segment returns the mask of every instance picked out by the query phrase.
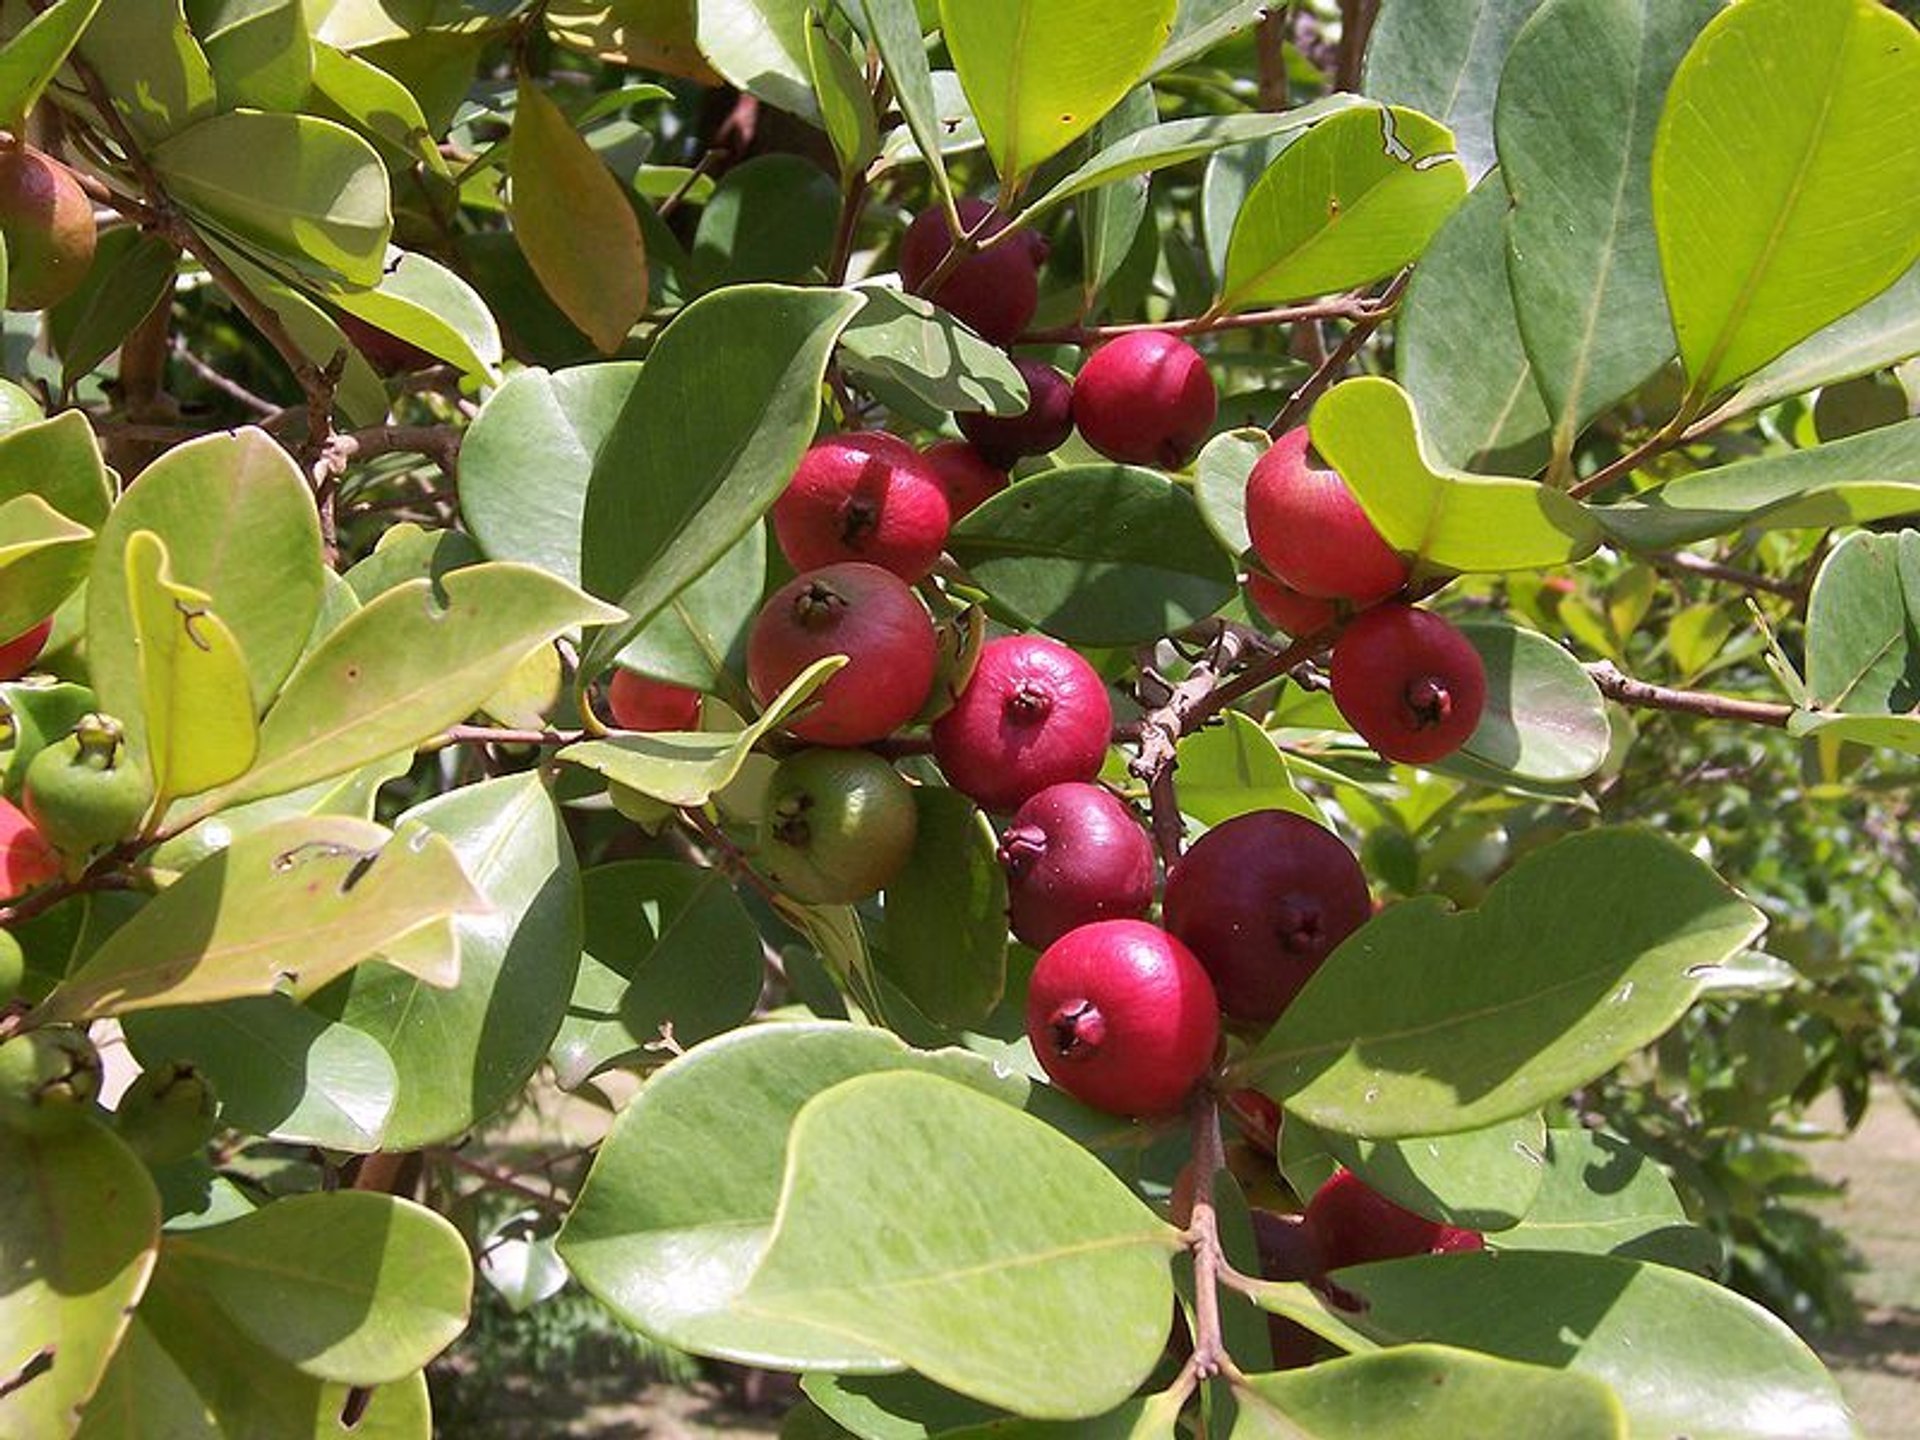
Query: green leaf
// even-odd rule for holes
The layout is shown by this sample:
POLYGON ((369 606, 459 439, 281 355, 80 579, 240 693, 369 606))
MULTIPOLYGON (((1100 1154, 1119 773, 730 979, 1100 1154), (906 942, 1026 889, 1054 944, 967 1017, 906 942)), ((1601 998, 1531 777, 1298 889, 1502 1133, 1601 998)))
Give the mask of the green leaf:
POLYGON ((1615 1255, 1709 1273, 1719 1268, 1721 1244, 1712 1234, 1691 1224, 1671 1182, 1657 1165, 1622 1139, 1606 1133, 1565 1127, 1548 1131, 1547 1165, 1538 1195, 1521 1223, 1495 1237, 1500 1250, 1541 1250, 1615 1255))
POLYGON ((548 33, 560 44, 633 68, 651 69, 709 84, 717 84, 721 79, 695 47, 695 0, 552 0, 543 10, 548 33))
POLYGON ((779 496, 814 435, 825 368, 835 339, 864 301, 850 292, 754 285, 731 287, 694 301, 668 326, 650 352, 627 405, 600 453, 587 493, 582 564, 586 587, 599 595, 618 595, 629 619, 600 632, 589 647, 584 667, 590 672, 603 668, 636 632, 743 535, 779 496))
POLYGON ((1490 623, 1461 626, 1462 632, 1479 653, 1487 672, 1487 703, 1479 724, 1462 749, 1466 755, 1508 773, 1541 782, 1564 783, 1583 779, 1599 770, 1610 750, 1611 730, 1604 699, 1583 666, 1563 646, 1538 633, 1511 625, 1490 623))
POLYGON ((812 123, 819 123, 819 109, 810 85, 805 36, 809 0, 693 0, 696 22, 696 41, 700 54, 733 86, 812 123))
POLYGON ((1251 1376, 1234 1388, 1240 1408, 1228 1440, 1290 1440, 1305 1433, 1322 1440, 1451 1440, 1464 1435, 1552 1435, 1557 1440, 1627 1440, 1627 1416, 1610 1387, 1595 1376, 1503 1360, 1437 1345, 1415 1344, 1373 1354, 1352 1356, 1285 1373, 1251 1376))
POLYGON ((1243 813, 1264 809, 1282 809, 1322 823, 1319 808, 1296 788, 1288 765, 1275 743, 1252 717, 1233 709, 1222 715, 1223 724, 1204 728, 1182 738, 1177 748, 1179 809, 1204 825, 1214 826, 1243 813))
POLYGON ((950 1437, 970 1425, 1005 1420, 1002 1411, 954 1393, 914 1373, 861 1376, 818 1371, 801 1377, 801 1390, 847 1432, 870 1440, 927 1440, 933 1436, 950 1437))
POLYGON ((647 1061, 644 1049, 670 1034, 680 1047, 690 1047, 745 1023, 760 995, 764 969, 761 935, 724 874, 717 870, 664 861, 632 861, 597 867, 584 875, 585 947, 567 1013, 549 1055, 562 1088, 575 1089, 611 1063, 622 1060, 647 1061))
POLYGON ((1801 342, 1753 375, 1705 423, 1716 423, 1820 386, 1864 376, 1920 353, 1920 267, 1918 263, 1882 294, 1801 342))
POLYGON ((1159 74, 1195 59, 1224 40, 1257 24, 1271 13, 1266 0, 1180 0, 1171 34, 1166 45, 1153 63, 1151 74, 1159 74))
MULTIPOLYGON (((788 1319, 744 1312, 738 1303, 767 1246, 781 1192, 790 1128, 805 1102, 844 1080, 882 1070, 912 1069, 946 1076, 1018 1105, 1029 1083, 961 1052, 918 1053, 884 1030, 814 1022, 765 1024, 736 1030, 689 1051, 660 1070, 614 1123, 560 1235, 559 1249, 575 1277, 628 1325, 678 1348, 746 1363, 870 1374, 902 1368, 886 1349, 802 1317, 788 1319)), ((993 1161, 992 1174, 1007 1172, 1005 1157, 993 1161)), ((955 1196, 975 1193, 971 1180, 955 1196)), ((924 1190, 913 1211, 924 1210, 924 1190)))
POLYGON ((490 563, 447 572, 439 581, 413 580, 390 589, 348 618, 303 659, 262 724, 257 762, 248 773, 205 805, 210 808, 298 788, 426 741, 474 711, 507 680, 524 655, 578 624, 607 623, 619 614, 546 573, 516 564, 490 563))
POLYGON ((860 178, 879 152, 878 122, 863 72, 848 51, 828 30, 825 20, 817 13, 810 13, 805 35, 807 60, 812 87, 821 109, 823 121, 845 183, 860 178))
POLYGON ((952 189, 944 167, 942 119, 922 36, 922 28, 913 0, 856 0, 870 40, 879 57, 907 129, 932 171, 934 183, 944 204, 951 199, 952 189))
POLYGON ((748 1313, 829 1328, 896 1357, 948 1389, 1039 1419, 1070 1419, 1100 1414, 1125 1400, 1153 1368, 1164 1347, 1172 1287, 1169 1259, 1179 1239, 1091 1154, 1041 1122, 951 1081, 925 1074, 893 1073, 852 1078, 811 1099, 795 1119, 773 1238, 738 1305, 748 1313), (912 1214, 913 1244, 902 1247, 888 1218, 912 1214), (1100 1326, 1084 1324, 1086 1296, 1100 1296, 1100 1326), (950 1203, 928 1207, 926 1194, 946 1195, 950 1203))
POLYGON ((484 913, 463 915, 454 923, 460 974, 452 987, 429 987, 417 976, 383 965, 363 965, 314 1002, 315 1008, 382 1043, 398 1076, 398 1099, 384 1129, 383 1149, 407 1150, 452 1140, 497 1112, 523 1090, 562 1024, 581 951, 580 875, 560 811, 536 772, 471 784, 416 805, 394 823, 410 839, 422 831, 443 838, 488 907, 484 913))
POLYGON ((172 798, 200 793, 244 773, 253 762, 258 740, 245 660, 230 629, 212 608, 207 593, 173 582, 166 544, 151 531, 139 530, 129 537, 125 550, 126 582, 139 670, 148 759, 155 792, 152 814, 161 815, 172 798))
POLYGON ((1697 414, 1711 397, 1890 286, 1920 255, 1920 151, 1898 140, 1920 129, 1920 36, 1901 16, 1869 0, 1743 0, 1711 21, 1677 70, 1660 122, 1652 160, 1653 216, 1665 281, 1690 385, 1685 413, 1697 414), (1743 181, 1730 192, 1721 180, 1737 172, 1743 181))
POLYGON ((1333 386, 1314 407, 1310 423, 1313 445, 1346 481, 1380 533, 1395 548, 1441 570, 1462 573, 1496 572, 1544 568, 1587 556, 1597 547, 1601 531, 1583 507, 1562 493, 1531 481, 1473 474, 1427 461, 1419 423, 1407 392, 1383 377, 1360 377, 1333 386))
POLYGON ((941 0, 942 33, 1001 180, 1009 186, 1091 129, 1140 79, 1171 34, 1175 0, 1145 0, 1118 7, 1095 0, 941 0))
POLYGON ((219 1092, 221 1125, 286 1141, 363 1154, 379 1150, 399 1092, 399 1078, 393 1061, 378 1041, 356 1029, 333 1022, 282 995, 266 995, 217 1003, 144 1011, 125 1016, 122 1022, 131 1050, 147 1069, 168 1061, 190 1061, 205 1074, 219 1092))
POLYGON ((93 430, 83 413, 71 410, 48 420, 33 420, 6 430, 0 437, 0 505, 23 496, 34 496, 79 525, 98 530, 106 522, 114 496, 93 430))
MULTIPOLYGON (((375 954, 400 964, 402 948, 446 932, 434 972, 442 974, 451 958, 451 917, 485 908, 445 840, 419 833, 398 838, 371 822, 338 817, 300 817, 265 827, 191 869, 117 931, 35 1012, 39 1022, 69 1021, 281 991, 303 997, 375 954)), ((408 947, 406 957, 426 964, 428 954, 408 947)))
POLYGON ((737 776, 757 742, 795 712, 847 661, 838 655, 821 658, 802 672, 769 704, 759 718, 739 732, 672 732, 624 734, 618 738, 577 742, 558 751, 555 758, 590 769, 611 781, 672 806, 702 806, 737 776))
POLYGON ((221 108, 255 107, 275 111, 301 110, 309 92, 313 71, 313 55, 302 0, 187 0, 189 19, 213 69, 221 108))
POLYGON ((648 270, 639 224, 621 184, 536 82, 523 74, 514 118, 510 168, 514 232, 524 255, 547 294, 604 355, 616 351, 648 307, 648 270))
MULTIPOLYGON (((1142 175, 1087 191, 1077 210, 1081 235, 1083 313, 1091 313, 1100 294, 1132 252, 1149 209, 1150 181, 1142 175)), ((1150 85, 1136 87, 1088 136, 1088 146, 1097 154, 1102 148, 1155 125, 1158 113, 1150 85)))
POLYGON ((181 0, 104 0, 79 45, 80 57, 95 71, 138 140, 152 144, 214 114, 217 105, 214 78, 206 55, 188 30, 181 0))
POLYGON ((48 334, 61 360, 61 385, 70 390, 118 348, 138 323, 172 293, 179 251, 171 241, 134 226, 113 226, 100 234, 93 264, 74 293, 48 311, 48 334))
POLYGON ((841 206, 840 192, 829 176, 812 162, 795 154, 760 155, 726 171, 701 212, 691 248, 692 274, 696 288, 704 290, 725 285, 765 281, 799 282, 827 263, 841 206))
POLYGON ((1763 928, 1762 916, 1687 852, 1650 830, 1623 827, 1577 833, 1526 856, 1495 883, 1478 909, 1454 915, 1434 896, 1394 905, 1336 949, 1245 1064, 1251 1080, 1311 1123, 1338 1132, 1383 1140, 1477 1129, 1556 1101, 1668 1029, 1701 990, 1703 971, 1745 948, 1763 928))
POLYGON ((876 956, 877 971, 901 990, 918 1011, 937 1023, 956 1029, 981 1023, 999 1001, 1006 981, 1007 893, 1005 874, 996 856, 994 832, 974 804, 958 792, 939 786, 920 786, 912 794, 919 818, 913 848, 905 866, 885 888, 885 919, 876 956))
POLYGON ((1386 0, 1369 40, 1362 91, 1377 100, 1413 108, 1437 119, 1455 134, 1457 151, 1475 181, 1495 165, 1494 120, 1497 93, 1508 52, 1522 26, 1540 6, 1543 0, 1481 0, 1475 4, 1436 7, 1421 0, 1386 0))
POLYGON ((1725 465, 1650 489, 1618 504, 1594 507, 1589 512, 1611 537, 1636 550, 1659 550, 1748 529, 1805 529, 1851 525, 1920 512, 1920 418, 1804 449, 1725 465))
POLYGON ((863 377, 897 384, 935 409, 1008 415, 1022 414, 1030 402, 1025 381, 1004 350, 986 342, 930 301, 876 284, 858 288, 864 306, 841 334, 839 356, 846 371, 858 382, 863 377))
POLYGON ((341 309, 452 365, 462 373, 492 379, 504 356, 498 325, 483 299, 458 275, 424 254, 390 248, 378 286, 371 290, 342 290, 330 294, 329 299, 341 309))
POLYGON ((1723 1440, 1760 1435, 1792 1435, 1797 1440, 1837 1440, 1857 1434, 1838 1388, 1812 1352, 1778 1319, 1740 1295, 1678 1270, 1605 1256, 1509 1252, 1434 1256, 1343 1270, 1338 1282, 1361 1300, 1351 1323, 1385 1343, 1435 1342, 1590 1375, 1610 1386, 1625 1409, 1630 1434, 1723 1440))
POLYGON ((1355 1172, 1373 1189, 1406 1208, 1434 1220, 1483 1232, 1497 1231, 1501 1240, 1533 1207, 1542 1188, 1547 1165, 1547 1128, 1537 1111, 1479 1129, 1449 1135, 1378 1141, 1313 1130, 1297 1121, 1289 1122, 1284 1143, 1289 1149, 1287 1173, 1292 1180, 1299 1161, 1293 1147, 1303 1144, 1324 1147, 1326 1158, 1355 1172), (1305 1137, 1291 1133, 1306 1129, 1305 1137))
POLYGON ((82 1121, 54 1135, 29 1135, 0 1124, 0 1433, 24 1437, 69 1435, 75 1414, 99 1386, 155 1264, 160 1228, 159 1201, 144 1165, 105 1127, 82 1121))
POLYGON ((85 579, 94 548, 92 531, 55 510, 37 495, 21 495, 0 504, 0 633, 18 636, 54 612, 85 579))
POLYGON ((1416 259, 1467 192, 1466 173, 1454 155, 1454 137, 1445 127, 1414 110, 1368 106, 1346 110, 1321 122, 1281 153, 1246 196, 1231 236, 1218 307, 1232 309, 1346 290, 1382 278, 1416 259))
POLYGON ((1644 242, 1652 224, 1650 163, 1661 103, 1681 58, 1722 0, 1548 0, 1517 36, 1502 74, 1495 117, 1501 173, 1513 203, 1507 217, 1507 260, 1515 306, 1534 374, 1553 420, 1553 454, 1564 465, 1587 422, 1638 387, 1674 355, 1676 344, 1662 286, 1658 254, 1644 242))
POLYGON ((707 692, 744 696, 738 676, 744 671, 744 644, 765 588, 768 546, 765 526, 757 524, 671 601, 620 653, 620 663, 651 676, 707 692))
POLYGON ((981 505, 954 528, 948 546, 955 557, 993 597, 1035 627, 1071 644, 1122 645, 1158 638, 1211 615, 1234 594, 1234 566, 1208 529, 1191 494, 1156 472, 1138 467, 1101 463, 1054 470, 1017 484, 981 505))
POLYGON ((1250 427, 1231 430, 1215 436, 1204 446, 1194 464, 1194 494, 1204 521, 1224 549, 1234 556, 1244 555, 1252 548, 1245 515, 1246 486, 1253 467, 1272 443, 1264 430, 1250 427))
POLYGON ((1879 716, 1912 713, 1920 706, 1915 687, 1920 678, 1920 640, 1915 629, 1920 612, 1920 533, 1911 530, 1889 535, 1856 534, 1847 538, 1827 557, 1814 581, 1808 604, 1806 646, 1807 688, 1810 708, 1879 716))
POLYGON ((472 1274, 465 1241, 451 1223, 431 1210, 391 1195, 343 1190, 281 1198, 227 1223, 169 1235, 163 1243, 173 1278, 204 1293, 247 1338, 314 1378, 359 1385, 388 1383, 406 1378, 459 1336, 466 1324, 472 1274))
POLYGON ((316 40, 312 46, 312 77, 313 91, 305 108, 346 124, 409 162, 420 162, 444 176, 448 171, 447 161, 442 157, 417 99, 401 81, 367 60, 316 40))
POLYGON ((161 181, 192 217, 233 243, 312 278, 353 286, 377 286, 391 227, 387 172, 377 153, 351 130, 312 116, 237 110, 203 120, 155 147, 148 158, 161 181))
POLYGON ((0 123, 16 134, 21 133, 24 120, 100 8, 100 0, 56 0, 31 18, 0 50, 0 123))

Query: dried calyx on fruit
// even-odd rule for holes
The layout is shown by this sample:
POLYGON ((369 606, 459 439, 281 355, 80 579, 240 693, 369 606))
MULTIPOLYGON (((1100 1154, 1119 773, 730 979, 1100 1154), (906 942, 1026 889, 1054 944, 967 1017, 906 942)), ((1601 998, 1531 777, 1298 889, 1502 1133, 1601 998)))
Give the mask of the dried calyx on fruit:
POLYGON ((1406 563, 1379 534, 1341 476, 1333 470, 1312 467, 1308 461, 1308 431, 1303 427, 1284 433, 1252 468, 1246 489, 1245 514, 1252 547, 1272 576, 1300 595, 1322 600, 1342 600, 1364 607, 1403 589, 1410 575, 1406 563))
POLYGON ((1125 804, 1100 785, 1068 781, 1044 788, 1021 805, 1001 838, 998 854, 1007 873, 1011 930, 1019 940, 1042 949, 1078 926, 1102 919, 1144 917, 1153 899, 1154 857, 1148 834, 1125 804))
POLYGON ((1103 455, 1118 462, 1178 469, 1190 461, 1211 431, 1217 412, 1217 392, 1201 355, 1183 340, 1158 330, 1127 333, 1100 346, 1083 365, 1073 385, 1072 415, 1083 439, 1103 455))
POLYGON ((1472 736, 1484 709, 1487 677, 1479 653, 1460 631, 1436 613, 1397 603, 1373 608, 1352 620, 1334 646, 1329 668, 1332 696, 1343 717, 1383 758, 1408 763, 1431 763, 1454 753, 1472 736))
POLYGON ((1068 647, 1041 636, 1021 635, 995 639, 983 647, 971 678, 954 705, 932 727, 933 752, 950 784, 990 811, 1009 812, 1047 786, 1069 781, 1091 781, 1098 773, 1112 733, 1112 709, 1104 684, 1088 662, 1068 647))
POLYGON ((69 736, 37 754, 27 769, 22 788, 23 808, 42 836, 66 857, 68 871, 78 871, 94 851, 132 836, 154 798, 146 770, 128 753, 121 724, 110 716, 96 713, 83 716, 69 736))
POLYGON ((770 879, 785 892, 809 904, 850 904, 878 892, 897 874, 911 854, 917 829, 917 811, 911 787, 887 761, 865 750, 814 749, 787 758, 774 771, 765 794, 758 860, 770 879))
POLYGON ((951 520, 946 490, 932 466, 910 444, 889 433, 875 431, 835 435, 819 441, 807 451, 771 512, 776 538, 789 562, 800 572, 843 561, 862 561, 879 566, 912 583, 930 574, 944 547, 951 520))
POLYGON ((41 1135, 57 1133, 78 1124, 94 1110, 103 1075, 101 1057, 83 1030, 76 1028, 33 1029, 0 1043, 0 1125, 23 1133, 41 1135))

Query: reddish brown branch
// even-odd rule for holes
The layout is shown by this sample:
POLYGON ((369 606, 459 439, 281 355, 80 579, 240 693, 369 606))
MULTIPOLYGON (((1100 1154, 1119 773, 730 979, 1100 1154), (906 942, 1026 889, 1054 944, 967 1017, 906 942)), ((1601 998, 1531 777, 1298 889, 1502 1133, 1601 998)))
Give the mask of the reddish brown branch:
POLYGON ((1748 700, 1706 692, 1680 690, 1639 680, 1626 675, 1610 662, 1602 661, 1587 665, 1586 671, 1603 694, 1625 705, 1784 728, 1795 713, 1795 707, 1784 704, 1748 700))

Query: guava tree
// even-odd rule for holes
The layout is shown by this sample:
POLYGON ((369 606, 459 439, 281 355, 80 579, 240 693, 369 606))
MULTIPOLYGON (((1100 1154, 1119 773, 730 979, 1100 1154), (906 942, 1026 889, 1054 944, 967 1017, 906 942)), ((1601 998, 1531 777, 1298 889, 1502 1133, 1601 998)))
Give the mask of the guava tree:
POLYGON ((0 229, 9 263, 0 436, 0 759, 0 1434, 427 1435, 425 1367, 467 1324, 476 1255, 519 1304, 576 1281, 635 1331, 692 1354, 802 1373, 794 1436, 1849 1435, 1835 1385, 1785 1324, 1723 1284, 1726 1256, 1651 1155, 1605 1125, 1599 1095, 1699 1010, 1802 983, 1762 940, 1771 896, 1725 883, 1673 804, 1633 811, 1636 773, 1658 768, 1691 800, 1780 759, 1715 760, 1756 730, 1787 733, 1830 784, 1920 747, 1920 534, 1919 421, 1920 33, 1873 0, 1316 0, 816 0, 8 0, 0 9, 0 229), (641 1078, 577 1180, 490 1164, 485 1129, 533 1085, 604 1097, 612 1071, 641 1078), (498 1234, 473 1224, 477 1189, 534 1203, 498 1234))

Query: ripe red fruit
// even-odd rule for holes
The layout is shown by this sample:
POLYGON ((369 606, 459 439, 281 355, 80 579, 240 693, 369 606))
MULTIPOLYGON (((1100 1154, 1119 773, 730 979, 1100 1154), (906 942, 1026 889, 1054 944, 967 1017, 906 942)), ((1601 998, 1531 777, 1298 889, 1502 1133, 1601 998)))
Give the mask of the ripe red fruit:
POLYGON ((1010 482, 1005 470, 992 464, 967 440, 941 442, 923 452, 923 458, 933 469, 947 497, 952 519, 955 523, 994 495, 1006 489, 1010 482))
POLYGON ((1304 1224, 1324 1270, 1335 1270, 1347 1266, 1429 1253, 1484 1249, 1484 1238, 1477 1233, 1430 1220, 1405 1209, 1370 1188, 1345 1168, 1336 1171, 1315 1193, 1304 1211, 1304 1224))
POLYGON ((1212 984, 1190 951, 1166 932, 1141 920, 1115 919, 1078 927, 1048 948, 1036 964, 1028 990, 1027 1033, 1040 1063, 1057 1086, 1088 1105, 1117 1115, 1152 1118, 1175 1113, 1210 1067, 1218 1037, 1218 1016, 1212 984))
POLYGON ((1268 1024, 1280 1015, 1330 952, 1372 914, 1366 879, 1354 855, 1337 836, 1299 814, 1264 809, 1231 818, 1205 833, 1169 872, 1163 906, 1165 925, 1193 949, 1212 976, 1226 1016, 1252 1024, 1268 1024))
POLYGON ((834 435, 815 444, 806 453, 771 512, 775 533, 784 554, 798 572, 853 559, 875 564, 913 583, 931 572, 945 544, 950 522, 949 504, 937 473, 909 443, 883 431, 834 435))
POLYGON ((1073 389, 1073 417, 1085 441, 1114 461, 1174 469, 1186 465, 1210 433, 1217 411, 1217 393, 1202 356, 1183 340, 1160 331, 1128 332, 1098 348, 1081 368, 1073 389))
POLYGON ((0 646, 0 681, 10 681, 27 673, 42 651, 51 632, 52 622, 50 617, 0 646))
MULTIPOLYGON (((960 261, 928 297, 989 341, 1004 345, 1014 340, 1030 323, 1038 306, 1038 270, 1047 250, 1038 237, 1021 236, 960 261)), ((900 274, 907 289, 923 295, 925 283, 948 255, 953 242, 944 210, 938 205, 920 213, 907 228, 899 253, 900 274)), ((974 198, 961 198, 956 205, 964 229, 970 234, 993 212, 990 203, 974 198)), ((1005 230, 1006 217, 995 217, 980 238, 1005 230)))
POLYGON ((1338 614, 1335 602, 1306 596, 1258 572, 1248 574, 1245 587, 1249 598, 1260 615, 1276 628, 1297 638, 1314 634, 1332 623, 1338 614))
POLYGON ((1024 635, 991 640, 982 649, 972 677, 955 705, 932 726, 933 751, 949 783, 990 811, 1011 811, 1051 784, 1094 779, 1104 758, 1112 728, 1111 705, 1101 678, 1086 661, 1068 647, 1040 636, 1024 635))
POLYGON ((0 799, 0 901, 10 900, 41 884, 59 877, 63 870, 60 857, 23 811, 4 799, 0 799))
POLYGON ((615 724, 622 729, 641 731, 692 731, 698 729, 702 694, 693 689, 650 677, 623 668, 616 670, 608 687, 608 707, 615 724))
POLYGON ((1379 534, 1337 471, 1311 468, 1307 461, 1308 432, 1303 426, 1281 436, 1251 470, 1246 493, 1246 518, 1254 551, 1275 577, 1306 597, 1344 600, 1368 606, 1405 587, 1409 567, 1379 534))
POLYGON ((830 655, 847 655, 850 661, 813 694, 811 703, 785 725, 792 734, 815 743, 844 747, 879 740, 913 718, 921 709, 933 685, 938 645, 931 617, 908 586, 890 572, 862 562, 846 562, 800 575, 770 597, 755 622, 748 641, 748 679, 755 697, 765 705, 808 665, 830 655))
POLYGON ((1336 642, 1329 665, 1333 699, 1341 714, 1382 757, 1400 762, 1429 763, 1453 753, 1473 734, 1484 708, 1486 680, 1483 662, 1471 643, 1442 616, 1404 604, 1389 604, 1355 617, 1336 642))
POLYGON ((1145 916, 1153 898, 1154 858, 1151 842, 1141 824, 1116 796, 1096 784, 1068 782, 1046 787, 1022 804, 1001 839, 999 855, 1008 875, 1010 925, 1017 939, 1041 949, 1079 926, 1101 919, 1145 916))
POLYGON ((339 312, 334 318, 342 333, 380 375, 391 376, 424 370, 438 363, 437 357, 420 347, 351 313, 339 312))
POLYGON ((1006 469, 1025 456, 1047 454, 1064 443, 1073 430, 1073 382, 1055 367, 1036 360, 1018 358, 1014 363, 1025 380, 1029 391, 1029 407, 1018 415, 1001 417, 979 412, 960 413, 956 421, 963 434, 988 462, 1006 469))

